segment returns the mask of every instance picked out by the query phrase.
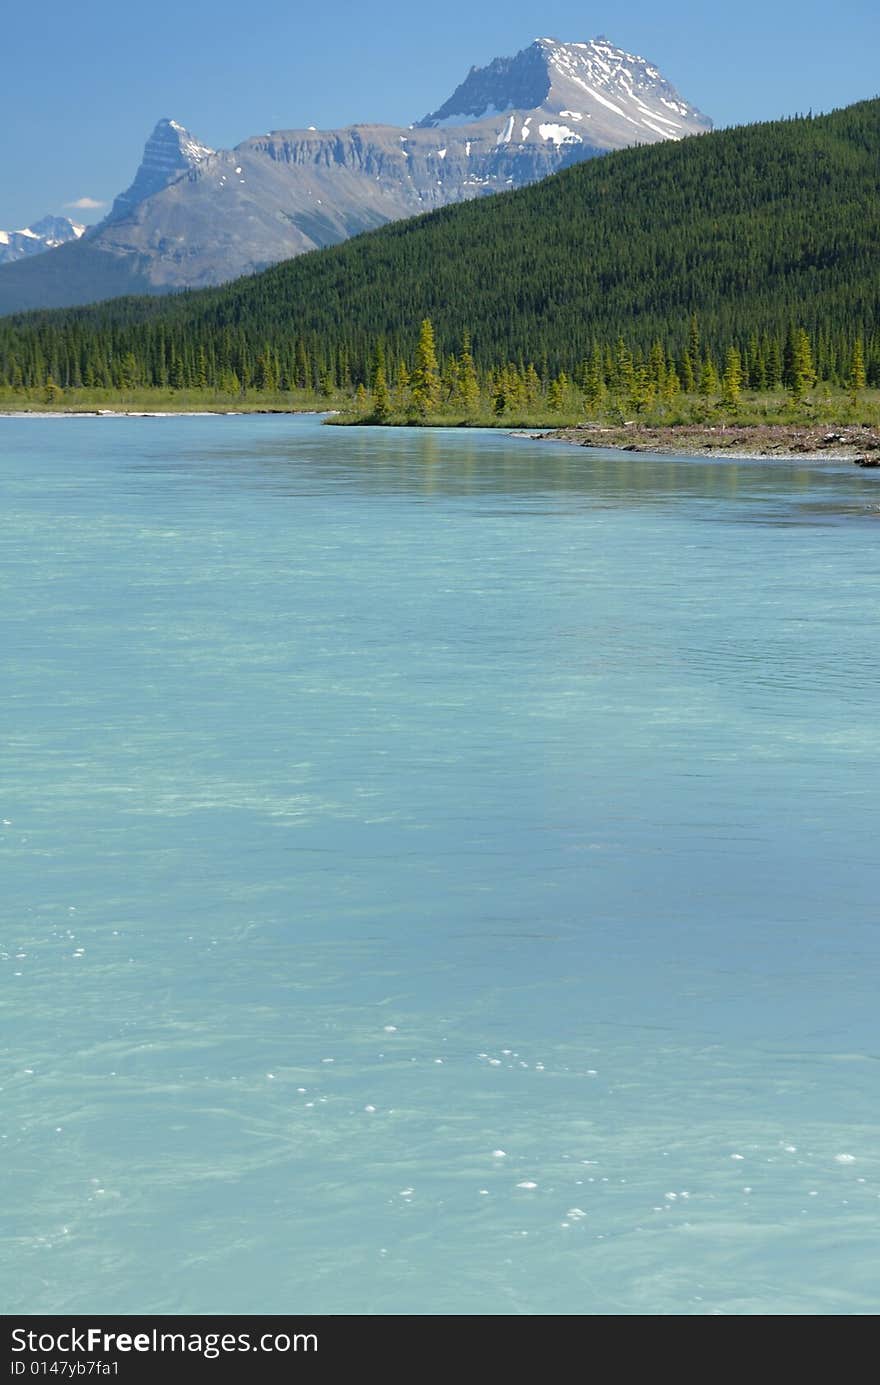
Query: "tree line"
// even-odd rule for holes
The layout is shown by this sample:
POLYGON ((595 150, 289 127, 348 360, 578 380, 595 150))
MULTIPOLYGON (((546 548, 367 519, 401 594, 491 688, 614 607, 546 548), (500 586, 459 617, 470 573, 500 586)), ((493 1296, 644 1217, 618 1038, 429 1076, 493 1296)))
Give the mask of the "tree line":
POLYGON ((443 208, 413 220, 395 223, 219 288, 0 319, 0 381, 8 388, 42 388, 50 378, 60 388, 169 388, 251 392, 373 390, 377 352, 383 353, 387 386, 395 389, 401 368, 413 369, 421 321, 431 320, 442 371, 461 353, 464 337, 482 384, 501 369, 525 379, 530 365, 547 391, 555 380, 585 378, 586 362, 598 387, 597 349, 605 389, 626 388, 628 351, 636 377, 661 390, 659 359, 663 355, 667 388, 674 370, 683 391, 712 390, 737 354, 745 388, 795 388, 793 334, 804 332, 817 378, 849 385, 857 350, 869 385, 880 386, 880 278, 876 267, 880 235, 880 101, 867 101, 827 115, 754 125, 619 152, 572 167, 528 188, 443 208), (699 342, 691 337, 697 313, 699 342))
POLYGON ((202 390, 232 396, 300 392, 330 399, 341 392, 350 396, 358 410, 377 419, 406 414, 425 416, 444 411, 471 417, 490 408, 495 415, 530 413, 540 406, 562 413, 575 406, 594 416, 611 406, 638 413, 650 411, 657 403, 671 403, 681 394, 698 395, 735 408, 744 390, 761 393, 785 390, 798 402, 819 382, 858 391, 880 383, 880 353, 861 336, 812 339, 804 327, 792 325, 784 332, 753 334, 745 341, 728 343, 719 353, 703 341, 698 315, 691 314, 680 354, 670 353, 659 338, 646 351, 620 337, 613 343, 594 341, 588 353, 568 371, 523 359, 480 368, 474 357, 470 334, 465 332, 457 352, 440 353, 432 319, 423 319, 414 353, 408 354, 375 341, 364 369, 353 368, 343 352, 312 351, 301 337, 284 353, 266 344, 256 356, 230 342, 227 352, 201 348, 182 356, 167 344, 144 353, 152 333, 145 331, 139 353, 130 347, 102 363, 62 349, 52 339, 19 357, 0 357, 0 383, 13 390, 44 389, 49 402, 68 390, 109 389, 125 392, 141 389, 202 390))

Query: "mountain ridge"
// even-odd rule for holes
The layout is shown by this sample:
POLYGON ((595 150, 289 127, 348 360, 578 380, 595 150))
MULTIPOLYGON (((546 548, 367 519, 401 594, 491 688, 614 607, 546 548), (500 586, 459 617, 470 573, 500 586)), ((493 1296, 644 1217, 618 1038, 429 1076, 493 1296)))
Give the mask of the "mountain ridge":
MULTIPOLYGON (((711 122, 682 100, 653 66, 599 39, 577 46, 541 38, 510 59, 497 59, 508 79, 504 111, 473 120, 467 110, 439 124, 421 122, 407 128, 362 124, 335 130, 278 130, 246 139, 231 150, 212 150, 174 120, 162 119, 151 134, 137 175, 103 222, 90 229, 78 247, 50 265, 20 265, 0 271, 0 313, 77 303, 127 291, 157 292, 224 282, 393 220, 535 182, 564 167, 637 141, 651 143, 705 131, 711 122), (544 77, 526 93, 532 100, 545 91, 545 105, 511 106, 523 93, 523 70, 541 69, 544 77), (667 110, 663 100, 678 102, 667 110)), ((489 68, 474 68, 464 82, 481 80, 489 68)))
POLYGON ((877 273, 880 238, 880 98, 824 115, 735 127, 698 139, 630 149, 562 170, 544 182, 485 201, 466 201, 293 260, 235 284, 165 298, 138 298, 0 322, 0 381, 43 384, 47 367, 58 384, 116 383, 129 352, 132 376, 144 383, 182 388, 236 378, 246 388, 255 381, 370 383, 380 349, 392 381, 400 360, 411 361, 422 318, 431 317, 442 361, 469 336, 473 358, 481 369, 532 361, 545 379, 562 370, 572 376, 598 348, 613 365, 621 338, 643 363, 656 352, 679 359, 689 350, 693 365, 736 344, 742 359, 781 357, 794 328, 807 330, 824 379, 837 378, 861 341, 869 378, 880 382, 880 277, 877 273))

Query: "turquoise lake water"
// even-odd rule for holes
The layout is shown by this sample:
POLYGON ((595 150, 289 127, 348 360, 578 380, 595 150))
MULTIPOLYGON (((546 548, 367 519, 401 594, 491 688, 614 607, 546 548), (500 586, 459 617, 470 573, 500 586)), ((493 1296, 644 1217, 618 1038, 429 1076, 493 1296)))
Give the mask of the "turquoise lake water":
POLYGON ((847 464, 709 461, 598 453, 491 433, 333 429, 308 417, 0 420, 0 482, 3 488, 2 993, 0 1304, 14 1313, 873 1314, 880 1305, 878 694, 880 477, 847 464))

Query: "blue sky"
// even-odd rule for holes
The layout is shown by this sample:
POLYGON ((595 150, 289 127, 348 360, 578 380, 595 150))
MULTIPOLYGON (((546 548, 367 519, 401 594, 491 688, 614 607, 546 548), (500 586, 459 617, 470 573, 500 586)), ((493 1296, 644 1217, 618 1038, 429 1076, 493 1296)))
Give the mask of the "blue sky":
MULTIPOLYGON (((549 0, 537 7, 522 0, 444 0, 436 6, 392 0, 376 6, 342 0, 318 6, 266 0, 250 8, 235 0, 215 0, 209 9, 158 0, 136 8, 101 0, 78 5, 49 0, 36 13, 25 5, 9 6, 0 37, 2 92, 0 228, 11 229, 85 199, 104 204, 131 181, 144 141, 158 117, 171 115, 213 147, 229 147, 250 135, 275 128, 324 127, 371 120, 406 125, 443 102, 471 66, 514 52, 542 34, 580 42, 601 33, 620 46, 651 58, 680 91, 721 125, 827 109, 880 93, 880 7, 875 0, 735 0, 733 4, 632 0, 624 7, 604 0, 588 5, 549 0)), ((71 213, 93 221, 103 213, 99 207, 71 213)))

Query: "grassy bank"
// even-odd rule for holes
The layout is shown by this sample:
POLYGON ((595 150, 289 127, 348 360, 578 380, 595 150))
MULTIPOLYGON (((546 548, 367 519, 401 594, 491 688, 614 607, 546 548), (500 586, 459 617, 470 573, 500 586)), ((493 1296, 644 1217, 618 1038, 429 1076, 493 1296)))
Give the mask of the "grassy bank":
POLYGON ((60 390, 56 389, 0 389, 0 413, 75 413, 92 414, 102 411, 116 412, 175 413, 206 412, 229 413, 284 413, 321 412, 352 407, 352 395, 338 392, 328 395, 307 391, 251 391, 246 394, 209 389, 142 388, 125 390, 90 388, 60 390))
POLYGON ((830 387, 816 389, 799 401, 788 391, 742 393, 735 406, 725 405, 720 398, 694 394, 678 394, 672 402, 657 402, 649 407, 630 410, 615 403, 599 408, 588 408, 572 389, 569 398, 555 407, 544 398, 525 408, 505 408, 499 411, 486 396, 481 398, 478 406, 469 412, 440 408, 427 414, 410 408, 394 408, 382 418, 370 412, 368 403, 359 408, 349 400, 331 421, 336 426, 500 427, 510 430, 552 430, 573 428, 590 424, 614 429, 629 426, 669 429, 761 426, 794 428, 815 425, 834 427, 880 427, 880 390, 853 391, 830 387))
MULTIPOLYGON (((211 389, 142 388, 123 390, 101 389, 0 389, 0 413, 179 413, 202 412, 233 413, 328 413, 326 422, 334 426, 451 427, 497 428, 512 431, 578 433, 577 441, 589 443, 592 432, 598 435, 594 445, 628 446, 638 437, 663 435, 673 447, 678 439, 704 437, 705 448, 724 446, 723 435, 745 429, 764 431, 768 438, 800 433, 811 440, 824 430, 880 430, 880 390, 849 390, 820 386, 798 401, 787 391, 742 394, 734 408, 724 404, 720 398, 688 393, 632 411, 613 402, 601 408, 588 408, 578 390, 570 389, 565 399, 552 401, 544 395, 526 406, 497 408, 497 401, 483 393, 470 411, 442 406, 428 413, 404 404, 377 418, 370 396, 344 389, 325 394, 306 390, 227 392, 211 389)), ((813 441, 799 450, 815 450, 813 441)))

